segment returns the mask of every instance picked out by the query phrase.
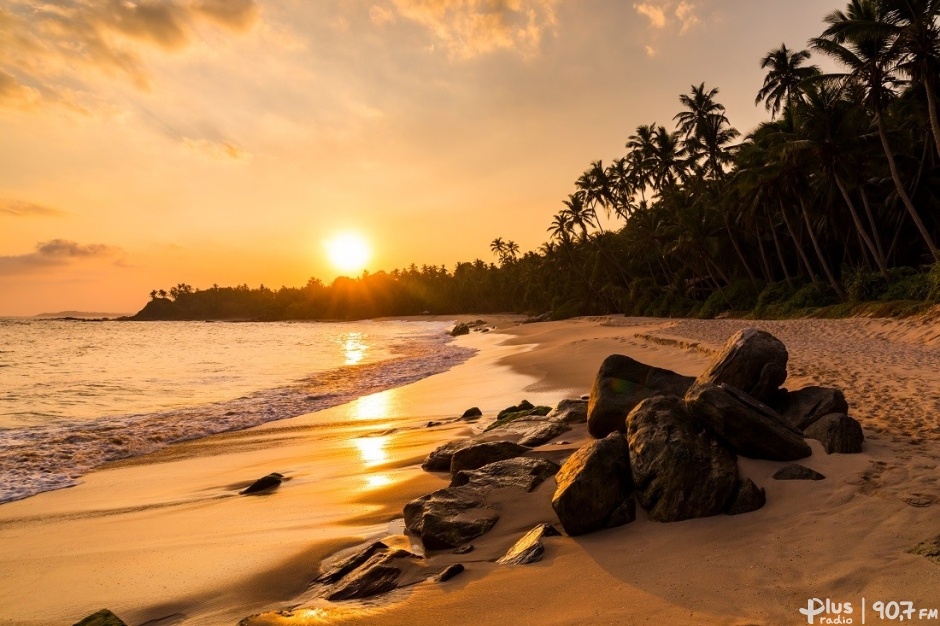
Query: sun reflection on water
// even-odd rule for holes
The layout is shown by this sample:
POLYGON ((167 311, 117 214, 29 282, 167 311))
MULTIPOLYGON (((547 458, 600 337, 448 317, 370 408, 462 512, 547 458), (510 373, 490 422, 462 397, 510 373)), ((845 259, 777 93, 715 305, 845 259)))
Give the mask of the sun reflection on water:
POLYGON ((368 346, 364 341, 365 335, 360 332, 351 332, 344 335, 341 339, 341 346, 344 353, 346 365, 355 365, 359 363, 364 359, 368 346))
POLYGON ((389 439, 388 435, 378 437, 366 437, 354 439, 353 444, 357 447, 365 465, 369 467, 381 464, 387 462, 390 458, 385 448, 389 439))

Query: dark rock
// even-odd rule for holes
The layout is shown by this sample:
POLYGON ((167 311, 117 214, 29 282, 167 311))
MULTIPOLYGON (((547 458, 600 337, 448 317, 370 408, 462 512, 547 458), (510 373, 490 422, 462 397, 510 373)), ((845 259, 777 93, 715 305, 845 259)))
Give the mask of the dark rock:
POLYGON ((454 327, 450 333, 453 336, 457 336, 466 335, 470 333, 470 328, 467 324, 463 323, 459 323, 454 327))
POLYGON ((73 625, 74 626, 127 626, 125 622, 118 618, 114 613, 107 609, 102 609, 90 615, 73 625))
POLYGON ((486 506, 479 494, 464 488, 446 488, 418 498, 408 503, 404 509, 404 518, 407 529, 420 538, 425 548, 432 550, 454 548, 488 532, 499 519, 499 514, 494 510, 486 506))
POLYGON ((549 419, 566 423, 583 423, 587 421, 588 402, 584 399, 563 399, 547 416, 549 419))
POLYGON ((643 401, 627 416, 627 435, 634 482, 640 504, 649 512, 649 518, 656 521, 668 522, 715 515, 723 511, 734 490, 737 480, 736 457, 690 416, 682 400, 674 396, 657 396, 643 401))
POLYGON ((536 407, 524 399, 517 405, 515 405, 505 408, 498 413, 497 419, 501 419, 512 413, 516 413, 533 410, 536 407))
POLYGON ((473 488, 496 488, 515 487, 530 493, 546 479, 559 471, 559 465, 544 459, 518 457, 488 464, 476 470, 463 470, 456 473, 451 482, 451 487, 458 487, 470 484, 473 488))
POLYGON ((915 546, 907 551, 911 554, 922 556, 940 565, 940 534, 915 546))
POLYGON ((623 503, 616 509, 612 513, 608 524, 613 527, 629 524, 636 520, 636 500, 631 497, 623 503))
POLYGON ((499 412, 496 421, 486 428, 485 432, 500 428, 504 428, 514 422, 528 418, 544 417, 552 411, 551 407, 543 406, 535 406, 524 399, 519 405, 508 407, 499 412))
POLYGON ((799 464, 792 464, 784 467, 777 471, 772 477, 776 480, 823 480, 825 476, 811 469, 799 464))
POLYGON ((711 384, 717 385, 724 384, 737 388, 765 403, 774 399, 777 389, 785 382, 788 353, 784 344, 770 333, 747 327, 731 337, 721 352, 714 358, 709 366, 695 381, 695 387, 711 384))
POLYGON ((336 601, 365 598, 390 591, 396 588, 396 582, 402 573, 401 569, 389 563, 391 556, 384 554, 375 554, 365 563, 349 575, 343 578, 326 598, 331 601, 336 601))
POLYGON ((782 407, 781 413, 785 421, 798 430, 804 430, 826 415, 837 413, 847 414, 849 408, 843 393, 837 389, 814 386, 810 386, 795 391, 789 392, 781 403, 782 407))
POLYGON ((461 546, 453 550, 452 553, 456 555, 461 555, 469 553, 474 550, 474 545, 469 543, 461 546))
POLYGON ((724 512, 729 515, 737 515, 755 511, 763 507, 766 503, 766 494, 764 489, 758 487, 750 478, 745 478, 739 482, 724 512))
POLYGON ((591 442, 574 453, 564 464, 556 475, 557 488, 552 500, 552 505, 565 531, 571 536, 583 534, 613 526, 619 520, 614 518, 614 514, 629 497, 632 487, 629 453, 626 440, 620 433, 612 433, 603 439, 591 442))
POLYGON ((571 426, 562 421, 551 421, 534 426, 523 433, 522 437, 517 441, 518 445, 529 447, 536 447, 544 444, 566 432, 571 430, 571 426))
POLYGON ((458 563, 449 566, 442 571, 436 578, 437 582, 445 582, 464 572, 465 568, 462 564, 458 563))
POLYGON ((804 431, 806 437, 820 441, 828 454, 837 453, 848 454, 861 452, 864 436, 861 426, 858 421, 842 413, 835 413, 821 417, 804 431))
POLYGON ((551 320, 551 312, 547 312, 549 313, 544 313, 538 316, 533 316, 529 317, 522 322, 524 324, 538 323, 542 322, 546 322, 551 320))
POLYGON ((451 475, 463 470, 473 470, 497 461, 518 457, 527 453, 531 449, 508 441, 494 441, 490 442, 473 443, 454 452, 452 456, 450 468, 451 475))
POLYGON ((549 524, 541 524, 531 530, 514 544, 505 555, 496 561, 500 565, 521 565, 533 563, 541 560, 544 552, 543 536, 557 536, 561 534, 549 524))
POLYGON ((686 398, 686 402, 694 418, 706 425, 735 452, 749 458, 779 461, 792 461, 810 456, 812 452, 800 432, 788 425, 774 410, 737 389, 724 384, 720 385, 705 384, 693 386, 686 398))
POLYGON ((441 424, 441 422, 435 421, 429 421, 426 426, 427 427, 429 428, 437 426, 441 424))
POLYGON ((426 460, 422 464, 422 468, 426 471, 449 471, 453 455, 458 450, 473 444, 473 440, 461 440, 450 442, 439 447, 430 453, 426 460))
POLYGON ((595 378, 591 392, 587 412, 588 430, 593 437, 600 439, 612 432, 626 432, 625 419, 628 413, 644 399, 657 395, 684 395, 694 379, 677 374, 671 371, 650 366, 623 355, 611 355, 604 360, 595 378))
POLYGON ((467 420, 471 420, 477 418, 482 417, 483 413, 478 407, 473 407, 468 409, 462 414, 461 419, 467 420))
POLYGON ((278 472, 273 472, 257 480, 239 493, 242 495, 250 495, 273 491, 282 483, 284 476, 278 472))
POLYGON ((388 546, 380 541, 376 541, 346 558, 331 564, 328 570, 324 572, 313 581, 324 584, 333 584, 355 569, 359 567, 371 558, 375 553, 387 550, 388 546))

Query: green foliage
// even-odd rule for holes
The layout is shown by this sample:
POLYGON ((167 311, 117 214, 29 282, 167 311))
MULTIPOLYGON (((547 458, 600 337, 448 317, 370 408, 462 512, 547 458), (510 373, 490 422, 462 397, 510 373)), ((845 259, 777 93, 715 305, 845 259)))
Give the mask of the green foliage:
POLYGON ((552 310, 551 315, 551 320, 561 320, 573 318, 584 314, 585 304, 576 300, 570 300, 552 310))
POLYGON ((759 297, 763 291, 760 283, 756 284, 747 279, 738 279, 720 291, 715 290, 698 310, 697 317, 709 319, 725 311, 732 311, 745 312, 750 311, 757 306, 759 297))
POLYGON ((846 272, 844 280, 847 295, 852 302, 912 300, 927 300, 931 290, 930 276, 934 269, 929 273, 921 272, 914 268, 908 267, 889 268, 887 277, 879 273, 871 272, 860 269, 853 269, 846 272))

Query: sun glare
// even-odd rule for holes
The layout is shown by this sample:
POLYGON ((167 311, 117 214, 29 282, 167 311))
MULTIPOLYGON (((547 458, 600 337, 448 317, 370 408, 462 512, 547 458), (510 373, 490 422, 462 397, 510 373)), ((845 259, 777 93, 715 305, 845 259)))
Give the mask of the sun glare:
POLYGON ((369 244, 361 235, 354 233, 345 233, 336 236, 329 240, 325 244, 330 262, 340 271, 357 273, 364 269, 369 260, 371 253, 369 244))

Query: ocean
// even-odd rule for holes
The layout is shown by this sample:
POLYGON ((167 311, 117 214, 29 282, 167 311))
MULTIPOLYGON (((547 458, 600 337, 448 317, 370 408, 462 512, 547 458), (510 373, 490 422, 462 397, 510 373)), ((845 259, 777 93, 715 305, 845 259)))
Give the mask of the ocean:
POLYGON ((445 371, 469 358, 475 351, 451 344, 450 323, 406 321, 225 323, 189 322, 137 322, 0 319, 0 503, 76 484, 85 473, 105 462, 145 454, 177 442, 310 413, 445 371))

